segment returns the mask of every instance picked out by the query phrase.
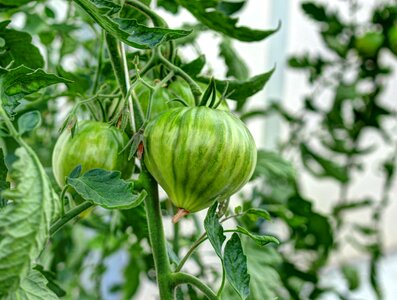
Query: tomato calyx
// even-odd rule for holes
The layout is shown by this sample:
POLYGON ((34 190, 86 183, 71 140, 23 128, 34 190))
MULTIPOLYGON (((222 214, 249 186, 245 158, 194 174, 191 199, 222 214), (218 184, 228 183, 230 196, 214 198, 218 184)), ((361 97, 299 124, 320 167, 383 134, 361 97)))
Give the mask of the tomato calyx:
POLYGON ((178 209, 177 213, 173 216, 172 221, 175 224, 181 219, 187 215, 191 213, 187 210, 182 208, 178 208, 178 209))

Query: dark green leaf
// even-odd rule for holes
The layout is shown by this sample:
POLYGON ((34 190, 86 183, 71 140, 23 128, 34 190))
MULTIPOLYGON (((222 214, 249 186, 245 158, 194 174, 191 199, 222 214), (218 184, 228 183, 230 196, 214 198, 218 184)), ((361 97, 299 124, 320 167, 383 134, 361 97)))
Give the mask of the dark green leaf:
POLYGON ((40 112, 36 110, 37 111, 31 111, 24 114, 20 117, 18 119, 18 130, 20 135, 24 134, 24 133, 32 131, 40 126, 41 122, 41 116, 40 112))
POLYGON ((3 106, 10 112, 18 105, 18 101, 27 95, 36 92, 45 87, 55 84, 68 82, 68 80, 55 75, 46 73, 42 69, 33 70, 24 66, 19 67, 14 69, 8 70, 0 68, 0 97, 3 102, 3 106))
POLYGON ((0 67, 4 67, 8 66, 13 61, 12 67, 16 68, 21 65, 34 69, 41 68, 44 66, 44 61, 37 47, 32 44, 32 37, 28 33, 6 28, 11 21, 4 21, 0 23, 0 37, 5 43, 4 50, 5 48, 6 52, 0 51, 0 67))
POLYGON ((249 288, 250 280, 250 276, 247 270, 247 259, 244 253, 242 248, 241 241, 237 233, 234 233, 227 243, 226 242, 224 257, 224 265, 227 279, 234 289, 240 295, 241 299, 246 299, 249 295, 250 291, 249 288))
POLYGON ((219 202, 215 202, 208 210, 206 217, 204 221, 204 226, 207 233, 208 238, 214 249, 218 257, 222 259, 222 245, 226 238, 223 232, 223 228, 221 224, 220 225, 219 220, 217 216, 216 211, 219 202))
POLYGON ((111 16, 121 11, 121 6, 112 2, 104 0, 76 0, 76 2, 106 31, 125 43, 130 46, 140 49, 144 49, 153 48, 162 43, 189 35, 191 31, 178 30, 156 27, 149 27, 139 24, 135 19, 125 19, 111 16))
POLYGON ((59 285, 56 280, 56 274, 52 272, 46 270, 40 265, 36 265, 34 268, 34 270, 36 270, 40 272, 45 278, 47 281, 47 282, 46 286, 59 297, 63 297, 67 294, 66 293, 59 285))
POLYGON ((247 42, 259 41, 264 39, 277 31, 281 27, 279 26, 273 30, 257 30, 242 26, 241 28, 237 26, 238 19, 229 17, 217 7, 218 1, 198 0, 193 1, 185 0, 178 0, 178 3, 187 9, 191 13, 203 24, 214 30, 236 39, 247 42))
POLYGON ((343 183, 349 182, 349 175, 346 169, 335 162, 331 160, 325 158, 317 154, 306 145, 301 143, 301 153, 302 159, 304 164, 310 172, 316 176, 321 177, 331 177, 343 183))
POLYGON ((226 15, 230 15, 234 14, 242 9, 246 2, 245 0, 241 1, 222 1, 218 3, 217 9, 222 12, 226 15))
POLYGON ((72 93, 79 93, 83 95, 90 89, 92 79, 92 75, 89 70, 85 69, 80 70, 80 69, 74 71, 73 73, 65 71, 61 66, 57 66, 57 74, 63 78, 70 80, 66 84, 68 88, 68 91, 72 93))
POLYGON ((237 226, 237 230, 241 233, 246 235, 252 239, 256 244, 260 246, 264 246, 270 243, 280 244, 279 240, 276 238, 272 236, 266 235, 260 235, 254 234, 250 232, 246 229, 240 226, 237 226))
MULTIPOLYGON (((275 69, 269 70, 269 72, 254 76, 247 80, 215 80, 217 89, 222 94, 228 83, 228 98, 229 99, 238 101, 238 104, 241 108, 247 99, 247 98, 253 95, 262 90, 272 75, 275 69)), ((210 78, 206 77, 198 77, 197 80, 206 83, 210 83, 210 78)))
POLYGON ((157 2, 157 6, 160 7, 162 7, 173 14, 177 14, 179 11, 179 5, 176 0, 158 0, 157 2))
POLYGON ((249 71, 247 66, 241 57, 236 51, 233 47, 230 39, 224 38, 220 45, 220 55, 225 61, 227 67, 227 71, 226 76, 229 77, 233 77, 240 80, 246 80, 249 76, 249 71))
POLYGON ((204 55, 200 55, 200 56, 193 60, 188 63, 184 64, 181 66, 182 70, 183 70, 192 77, 195 77, 200 74, 200 73, 205 65, 206 61, 206 59, 204 55))
POLYGON ((72 170, 68 176, 68 178, 78 178, 81 174, 82 169, 82 165, 78 164, 80 165, 78 165, 72 170))
POLYGON ((369 199, 363 199, 365 200, 357 201, 352 201, 348 203, 344 203, 334 206, 333 213, 336 216, 348 210, 354 210, 359 208, 363 208, 369 206, 373 203, 373 201, 369 199))
POLYGON ((132 183, 129 183, 120 178, 121 174, 119 171, 108 171, 101 169, 92 169, 81 176, 77 178, 67 178, 67 183, 71 186, 86 200, 96 205, 98 205, 108 209, 129 209, 138 206, 143 201, 146 196, 146 192, 144 191, 137 195, 138 194, 133 193, 133 187, 132 183))
POLYGON ((316 3, 310 2, 304 2, 306 3, 302 3, 302 8, 304 12, 314 20, 321 22, 322 22, 326 21, 328 17, 327 15, 326 8, 322 5, 316 3))
POLYGON ((278 154, 274 152, 271 152, 263 150, 258 150, 257 163, 252 179, 256 178, 261 177, 271 180, 272 178, 276 178, 281 179, 287 181, 294 181, 296 177, 296 173, 294 168, 290 162, 284 159, 278 154))

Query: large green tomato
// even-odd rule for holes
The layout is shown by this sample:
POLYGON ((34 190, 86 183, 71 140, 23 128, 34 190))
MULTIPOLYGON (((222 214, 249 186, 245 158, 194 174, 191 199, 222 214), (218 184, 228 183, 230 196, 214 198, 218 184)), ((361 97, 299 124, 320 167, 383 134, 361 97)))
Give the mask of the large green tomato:
POLYGON ((387 34, 388 41, 390 49, 390 50, 393 54, 397 55, 397 25, 395 25, 391 28, 390 28, 387 34))
POLYGON ((60 136, 53 151, 52 161, 54 177, 61 188, 65 185, 65 178, 79 163, 82 167, 82 173, 91 169, 98 168, 109 170, 116 170, 121 171, 123 177, 127 178, 131 175, 132 169, 132 165, 128 160, 128 150, 120 153, 129 140, 125 133, 118 129, 105 123, 94 121, 82 121, 77 124, 77 128, 73 138, 69 130, 65 130, 60 136))
MULTIPOLYGON (((170 83, 168 87, 158 89, 153 96, 153 101, 151 111, 151 118, 153 119, 161 113, 172 108, 183 107, 182 103, 175 101, 170 101, 176 98, 183 99, 188 105, 193 106, 195 105, 195 101, 194 96, 187 82, 181 79, 178 79, 170 83)), ((141 105, 143 112, 146 113, 148 106, 150 93, 148 88, 143 85, 142 83, 138 83, 134 89, 138 99, 141 105)), ((225 100, 219 105, 218 109, 223 110, 229 111, 229 108, 225 100)), ((203 83, 197 83, 204 91, 207 87, 207 85, 203 83)), ((218 100, 221 95, 218 95, 218 100)))
POLYGON ((370 58, 376 56, 378 52, 382 46, 384 41, 384 37, 381 33, 377 32, 368 32, 363 35, 359 37, 356 38, 355 43, 355 47, 357 51, 361 56, 370 58))
POLYGON ((214 201, 226 199, 241 189, 250 178, 256 165, 257 152, 254 140, 244 123, 230 112, 201 106, 193 107, 174 108, 160 115, 149 123, 144 132, 144 162, 149 171, 166 192, 174 205, 179 208, 191 213, 199 211, 210 206, 214 201))

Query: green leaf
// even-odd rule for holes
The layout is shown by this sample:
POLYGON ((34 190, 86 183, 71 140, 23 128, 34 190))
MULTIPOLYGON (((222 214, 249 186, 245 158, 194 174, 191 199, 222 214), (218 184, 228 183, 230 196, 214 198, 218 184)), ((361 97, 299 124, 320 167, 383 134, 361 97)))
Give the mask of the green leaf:
POLYGON ((7 8, 10 9, 16 8, 20 6, 24 5, 30 2, 34 2, 31 0, 0 0, 0 9, 4 6, 7 10, 7 8))
POLYGON ((157 6, 160 7, 162 7, 173 14, 177 14, 179 11, 179 5, 176 0, 158 0, 157 2, 157 6))
POLYGON ((31 111, 24 114, 18 119, 18 130, 20 135, 24 134, 24 133, 32 131, 40 126, 41 122, 41 116, 40 112, 36 110, 37 111, 31 111))
POLYGON ((294 182, 296 177, 296 172, 294 168, 290 162, 284 159, 277 153, 263 150, 258 150, 257 161, 256 167, 251 180, 260 177, 265 178, 270 180, 274 178, 294 182))
MULTIPOLYGON (((15 153, 19 159, 14 162, 10 174, 12 180, 16 183, 16 187, 3 192, 4 197, 12 201, 12 205, 9 205, 0 211, 0 298, 13 291, 16 291, 31 268, 33 262, 38 256, 44 247, 48 239, 50 224, 58 215, 60 202, 52 187, 44 169, 38 159, 30 148, 18 148, 15 153)), ((29 287, 30 285, 28 280, 25 286, 29 287)))
POLYGON ((247 259, 244 253, 242 248, 241 241, 237 233, 234 233, 227 243, 226 242, 224 257, 224 264, 226 275, 226 277, 231 285, 239 295, 242 299, 246 299, 250 292, 249 288, 250 280, 250 276, 247 270, 247 259))
POLYGON ((237 26, 238 19, 229 17, 228 15, 224 13, 225 9, 221 10, 223 8, 217 6, 219 1, 197 0, 193 1, 185 0, 178 0, 178 3, 184 7, 198 20, 209 28, 241 41, 250 42, 263 40, 279 30, 280 26, 273 30, 257 30, 242 26, 241 28, 237 26))
POLYGON ((129 209, 138 206, 143 201, 146 196, 146 192, 144 191, 137 195, 133 191, 133 184, 126 181, 120 178, 121 174, 119 171, 109 171, 101 169, 92 169, 81 176, 77 178, 67 178, 67 183, 75 189, 78 194, 88 201, 96 205, 98 205, 108 209, 129 209))
POLYGON ((59 299, 56 294, 51 291, 47 286, 48 282, 44 276, 39 272, 35 270, 31 270, 27 276, 23 280, 19 288, 14 292, 9 295, 3 300, 57 300, 59 299))
POLYGON ((326 21, 328 17, 327 15, 326 8, 322 5, 316 4, 312 2, 304 2, 306 3, 302 3, 302 8, 305 13, 314 20, 321 22, 322 22, 326 21))
POLYGON ((0 98, 2 99, 4 108, 10 113, 18 104, 18 101, 25 97, 25 96, 38 91, 43 88, 55 84, 68 82, 68 80, 55 75, 46 73, 42 69, 33 70, 24 66, 19 67, 14 69, 8 70, 0 68, 0 98))
POLYGON ((205 65, 206 61, 206 59, 204 55, 200 55, 200 56, 193 60, 188 63, 182 65, 181 68, 192 77, 199 75, 205 65))
POLYGON ((343 212, 350 210, 355 210, 359 208, 363 208, 369 206, 373 204, 373 200, 369 199, 363 199, 365 200, 356 201, 352 201, 348 203, 344 203, 334 206, 333 211, 333 215, 337 216, 343 212))
POLYGON ((272 236, 268 235, 260 235, 254 234, 250 232, 246 229, 240 226, 237 226, 237 230, 241 233, 246 235, 252 239, 256 244, 263 247, 264 246, 270 243, 280 244, 279 240, 276 238, 272 236))
MULTIPOLYGON (((238 106, 241 108, 244 104, 247 98, 257 93, 264 88, 265 85, 271 77, 275 69, 269 70, 269 72, 254 76, 249 79, 245 80, 215 80, 217 89, 222 94, 228 84, 228 99, 235 100, 238 102, 238 106)), ((207 83, 211 82, 209 77, 197 77, 197 80, 201 82, 207 83)))
POLYGON ((233 14, 234 14, 242 9, 246 2, 245 0, 241 1, 222 1, 218 3, 217 8, 220 11, 229 16, 233 14))
POLYGON ((4 67, 8 66, 12 62, 13 62, 12 66, 15 68, 21 65, 34 69, 41 68, 44 66, 44 61, 37 47, 32 44, 32 37, 28 33, 6 28, 11 21, 4 21, 0 23, 0 39, 3 39, 5 43, 4 47, 5 51, 0 51, 0 67, 4 67))
POLYGON ((67 294, 66 293, 59 285, 56 281, 56 274, 53 272, 45 270, 42 265, 36 265, 34 268, 34 270, 36 270, 41 273, 41 275, 45 277, 45 279, 49 282, 47 282, 46 286, 59 297, 63 297, 67 294))
POLYGON ((269 212, 263 209, 257 208, 250 208, 243 213, 247 215, 252 219, 254 219, 254 221, 260 217, 264 219, 269 221, 271 220, 271 216, 270 216, 269 212))
POLYGON ((208 210, 206 217, 204 221, 204 227, 207 233, 208 238, 214 249, 219 258, 222 260, 222 245, 226 238, 223 232, 223 228, 221 224, 220 225, 219 220, 217 216, 216 211, 218 204, 217 200, 208 210))
POLYGON ((335 179, 343 183, 349 182, 349 175, 347 170, 333 161, 325 158, 317 154, 306 145, 301 143, 301 152, 302 160, 305 166, 310 172, 316 176, 321 177, 330 177, 335 179))
POLYGON ((227 67, 227 71, 226 76, 229 77, 233 77, 240 80, 246 80, 249 76, 249 71, 247 66, 241 57, 236 51, 233 47, 230 39, 224 38, 220 45, 220 55, 224 60, 227 67))
POLYGON ((269 247, 259 247, 250 240, 244 241, 244 247, 247 256, 248 270, 250 277, 250 293, 249 300, 268 299, 278 299, 280 289, 283 285, 279 272, 276 268, 278 265, 282 263, 282 258, 275 248, 269 247))
POLYGON ((128 45, 135 48, 144 49, 153 48, 162 43, 189 35, 191 31, 178 30, 156 27, 149 27, 139 24, 135 19, 125 19, 111 16, 121 11, 121 6, 110 1, 102 0, 76 0, 75 2, 81 6, 103 29, 128 45))

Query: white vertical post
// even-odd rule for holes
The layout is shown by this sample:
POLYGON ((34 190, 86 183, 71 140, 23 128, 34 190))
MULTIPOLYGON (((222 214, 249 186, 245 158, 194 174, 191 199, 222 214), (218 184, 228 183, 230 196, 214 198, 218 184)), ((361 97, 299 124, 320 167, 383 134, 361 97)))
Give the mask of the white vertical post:
MULTIPOLYGON (((271 5, 271 24, 276 24, 280 21, 282 22, 281 29, 268 40, 270 48, 267 54, 267 62, 270 64, 276 64, 276 69, 268 85, 265 89, 265 95, 267 103, 277 102, 281 101, 283 97, 284 77, 287 57, 288 27, 289 8, 290 4, 289 0, 272 0, 271 5)), ((276 116, 270 116, 266 119, 265 126, 265 145, 267 149, 273 150, 276 148, 278 139, 280 132, 280 119, 276 116)))

